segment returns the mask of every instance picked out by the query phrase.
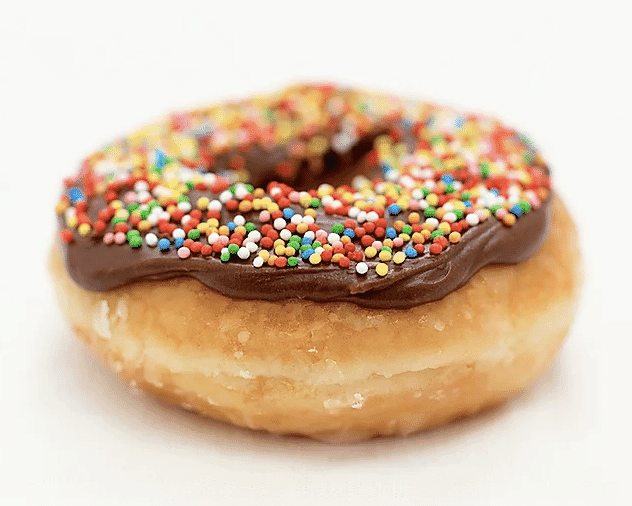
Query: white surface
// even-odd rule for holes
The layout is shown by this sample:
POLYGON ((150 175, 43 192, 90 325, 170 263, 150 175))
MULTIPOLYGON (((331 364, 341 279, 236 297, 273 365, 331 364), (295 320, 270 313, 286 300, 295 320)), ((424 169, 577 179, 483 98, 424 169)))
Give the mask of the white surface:
POLYGON ((451 2, 433 2, 431 8, 384 1, 382 7, 341 2, 255 2, 258 6, 213 7, 177 2, 170 13, 151 1, 135 7, 125 2, 57 2, 4 6, 0 42, 3 246, 0 250, 2 272, 0 350, 0 504, 310 504, 389 504, 393 503, 426 504, 629 504, 629 424, 630 287, 631 103, 629 12, 626 1, 548 2, 468 2, 458 8, 451 2), (97 364, 65 325, 56 306, 44 264, 54 227, 53 209, 62 176, 72 173, 82 155, 104 142, 172 109, 270 90, 299 78, 326 79, 367 86, 498 115, 534 138, 555 171, 555 183, 577 217, 581 232, 587 275, 581 309, 574 328, 554 368, 537 385, 514 402, 491 413, 440 430, 401 440, 380 440, 354 446, 334 446, 255 434, 202 420, 134 395, 97 364))

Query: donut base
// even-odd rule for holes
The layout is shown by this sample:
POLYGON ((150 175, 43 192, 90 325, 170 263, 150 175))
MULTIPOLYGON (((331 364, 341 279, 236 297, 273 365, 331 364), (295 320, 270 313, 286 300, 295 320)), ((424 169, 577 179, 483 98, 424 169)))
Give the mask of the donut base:
POLYGON ((322 440, 346 442, 388 435, 403 435, 434 427, 500 403, 529 386, 550 367, 572 323, 581 284, 581 265, 574 225, 560 198, 554 197, 550 234, 538 254, 518 265, 485 267, 464 286, 441 300, 404 310, 365 309, 350 303, 318 303, 297 299, 280 302, 232 300, 189 278, 131 284, 109 292, 95 293, 82 289, 68 277, 58 246, 53 247, 50 264, 61 306, 76 333, 124 380, 154 396, 215 419, 256 430, 307 436, 322 440))

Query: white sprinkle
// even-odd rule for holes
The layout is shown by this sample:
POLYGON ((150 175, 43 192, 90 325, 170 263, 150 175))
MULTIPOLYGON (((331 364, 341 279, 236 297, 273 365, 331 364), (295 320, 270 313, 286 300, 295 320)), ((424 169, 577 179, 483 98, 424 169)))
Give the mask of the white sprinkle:
POLYGON ((469 226, 474 226, 478 225, 479 221, 479 216, 475 213, 471 213, 466 216, 466 221, 469 226))
POLYGON ((210 245, 213 245, 219 239, 219 235, 217 233, 213 232, 214 233, 211 233, 207 240, 210 245))
POLYGON ((356 266, 356 272, 359 274, 363 275, 367 273, 368 271, 368 265, 364 262, 359 262, 356 266))
POLYGON ((157 215, 155 213, 151 213, 147 218, 147 221, 153 226, 157 225, 158 219, 159 219, 157 215))
POLYGON ((170 213, 166 211, 161 211, 158 217, 160 220, 164 220, 169 221, 171 217, 170 213))
POLYGON ((249 258, 251 253, 248 249, 248 248, 241 246, 243 247, 240 247, 237 253, 238 257, 243 260, 245 260, 249 258))
POLYGON ((360 212, 357 217, 357 219, 358 223, 362 223, 366 221, 367 219, 367 215, 366 211, 360 211, 360 212))
POLYGON ((325 195, 321 200, 322 207, 330 205, 334 200, 334 198, 330 195, 325 195))
POLYGON ((427 223, 429 225, 433 226, 433 228, 437 228, 439 224, 439 221, 435 218, 429 218, 424 222, 427 223))
POLYGON ((291 223, 297 225, 301 223, 303 219, 302 215, 298 214, 294 214, 291 218, 291 223))
POLYGON ((223 203, 227 202, 227 201, 232 199, 233 196, 231 192, 227 190, 225 190, 220 194, 219 199, 220 202, 223 203))
POLYGON ((315 250, 315 254, 321 255, 324 250, 324 248, 322 247, 317 247, 315 250))
POLYGON ((183 229, 179 228, 177 228, 173 231, 172 235, 174 239, 176 239, 180 238, 184 239, 186 235, 183 229))
POLYGON ((187 223, 191 220, 191 216, 188 214, 187 214, 182 217, 181 222, 182 225, 186 226, 187 223))
POLYGON ((290 231, 286 229, 282 229, 279 234, 281 239, 285 240, 283 241, 288 241, 291 237, 292 235, 290 231))
POLYGON ((144 181, 137 181, 134 185, 134 191, 139 192, 143 191, 147 191, 149 188, 148 183, 144 181))
POLYGON ((327 239, 328 243, 332 244, 340 240, 340 235, 337 234, 332 232, 327 237, 327 239))
POLYGON ((254 242, 252 241, 250 241, 246 244, 246 248, 252 253, 253 253, 258 250, 258 245, 254 242))
POLYGON ((447 212, 442 219, 451 223, 452 223, 456 222, 457 218, 455 213, 451 212, 447 212))
POLYGON ((240 200, 244 198, 249 193, 247 189, 246 189, 244 185, 239 185, 236 187, 235 194, 236 198, 240 200))
POLYGON ((259 231, 255 230, 254 230, 250 232, 249 231, 248 238, 255 242, 259 242, 261 239, 261 234, 259 231))
POLYGON ((259 256, 257 256, 253 261, 253 266, 257 268, 262 267, 264 262, 263 258, 259 256))
POLYGON ((225 247, 221 250, 220 254, 224 254, 228 253, 228 249, 229 248, 225 247))
POLYGON ((218 200, 213 200, 209 203, 208 208, 209 210, 216 211, 220 211, 222 208, 222 203, 218 200))
POLYGON ((274 228, 277 230, 281 230, 285 227, 287 223, 286 222, 283 218, 276 218, 274 222, 274 228))
POLYGON ((242 226, 245 225, 246 221, 244 217, 242 215, 238 215, 234 217, 232 221, 238 226, 242 226))
POLYGON ((373 211, 370 211, 367 215, 366 217, 367 221, 371 222, 375 222, 379 217, 377 213, 373 211))
POLYGON ((315 233, 313 231, 309 230, 306 233, 305 231, 304 237, 307 237, 313 240, 315 237, 315 233))
POLYGON ((192 207, 190 203, 188 202, 179 202, 177 206, 178 209, 186 213, 190 211, 191 211, 192 207))
POLYGON ((147 245, 151 247, 155 247, 158 243, 158 239, 156 235, 152 233, 148 233, 145 237, 145 241, 147 245))
POLYGON ((308 215, 303 217, 302 222, 308 225, 310 225, 314 223, 314 218, 311 216, 308 215))
POLYGON ((351 207, 348 212, 348 216, 353 219, 357 218, 360 212, 360 209, 354 206, 355 207, 351 207))
POLYGON ((447 212, 453 211, 454 209, 453 203, 447 202, 441 207, 447 212))

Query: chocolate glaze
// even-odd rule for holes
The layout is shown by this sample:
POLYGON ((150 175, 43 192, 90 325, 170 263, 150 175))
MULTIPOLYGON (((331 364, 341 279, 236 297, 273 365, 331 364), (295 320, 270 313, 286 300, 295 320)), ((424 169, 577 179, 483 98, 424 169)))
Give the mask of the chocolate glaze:
MULTIPOLYGON (((72 279, 84 288, 93 291, 107 291, 138 281, 158 281, 184 276, 195 278, 208 287, 232 298, 276 301, 297 298, 320 302, 351 302, 368 308, 407 308, 438 300, 462 286, 480 269, 489 264, 511 264, 521 262, 536 252, 547 237, 550 208, 550 197, 542 206, 519 218, 513 227, 507 227, 493 218, 467 230, 458 244, 451 245, 439 255, 425 254, 392 267, 387 276, 379 277, 373 268, 364 276, 358 276, 352 266, 346 270, 332 264, 313 265, 301 263, 295 268, 253 267, 251 260, 235 260, 224 264, 217 256, 205 258, 195 254, 184 262, 174 255, 144 246, 135 250, 128 246, 106 245, 99 239, 79 238, 70 244, 63 244, 66 267, 72 279)), ((386 131, 383 124, 358 140, 346 153, 326 152, 322 156, 292 160, 297 169, 293 176, 281 181, 299 189, 316 187, 323 182, 338 184, 349 181, 354 174, 371 172, 364 160, 376 137, 386 131)), ((273 166, 288 156, 285 149, 254 146, 242 153, 251 184, 262 186, 275 178, 280 179, 273 166)), ((326 229, 345 218, 326 215, 322 209, 317 209, 316 223, 326 229)), ((92 219, 106 205, 101 195, 88 200, 88 214, 92 219)), ((415 142, 408 129, 400 123, 404 135, 404 142, 412 146, 415 142)), ((217 159, 215 167, 226 166, 230 153, 217 159)), ((246 213, 246 218, 259 226, 257 212, 246 213)), ((193 190, 189 195, 194 202, 201 194, 193 190)), ((228 216, 223 210, 222 222, 228 221, 228 216)), ((396 218, 386 216, 390 226, 396 218)), ((369 265, 376 263, 366 260, 369 265)))

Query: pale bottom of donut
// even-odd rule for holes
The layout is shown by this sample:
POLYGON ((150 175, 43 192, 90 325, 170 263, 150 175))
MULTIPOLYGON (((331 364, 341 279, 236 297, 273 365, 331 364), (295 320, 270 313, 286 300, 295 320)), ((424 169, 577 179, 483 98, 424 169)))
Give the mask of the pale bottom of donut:
POLYGON ((329 441, 356 441, 382 435, 402 435, 433 427, 495 405, 529 386, 549 368, 573 321, 581 281, 580 262, 574 225, 560 199, 554 202, 551 233, 541 250, 531 259, 516 266, 494 266, 483 269, 463 287, 439 301, 406 310, 365 309, 351 304, 319 304, 295 299, 283 303, 231 300, 190 279, 137 283, 104 293, 87 292, 74 283, 66 273, 58 247, 52 248, 51 267, 62 308, 77 334, 124 380, 156 396, 215 419, 250 428, 285 434, 298 434, 329 441))

